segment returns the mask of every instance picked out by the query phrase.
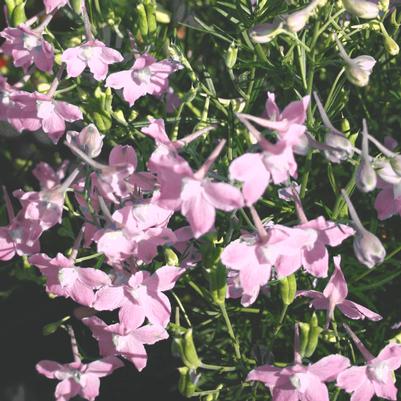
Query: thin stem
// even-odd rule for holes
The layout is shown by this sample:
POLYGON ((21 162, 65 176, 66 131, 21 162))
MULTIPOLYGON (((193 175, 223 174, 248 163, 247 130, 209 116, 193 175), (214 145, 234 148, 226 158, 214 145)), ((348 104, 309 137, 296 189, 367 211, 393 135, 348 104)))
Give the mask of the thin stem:
POLYGON ((265 243, 268 239, 268 234, 256 210, 253 206, 250 206, 249 208, 251 212, 252 218, 254 222, 254 224, 257 230, 258 235, 261 241, 261 242, 265 243))
POLYGON ((352 218, 355 228, 360 232, 365 232, 366 230, 362 224, 356 211, 347 193, 343 188, 341 191, 342 195, 347 204, 351 218, 352 218))
POLYGON ((77 237, 74 242, 72 249, 71 255, 70 256, 70 260, 74 261, 75 263, 78 253, 85 230, 85 225, 83 225, 77 237))
POLYGON ((103 255, 103 253, 96 253, 91 255, 79 258, 78 257, 75 261, 77 264, 88 260, 95 259, 103 255))
POLYGON ((71 344, 73 357, 75 362, 80 362, 81 360, 79 351, 76 339, 75 334, 71 326, 67 326, 67 330, 70 336, 71 340, 71 344))
POLYGON ((273 338, 275 338, 279 332, 285 319, 288 308, 289 305, 284 304, 283 307, 279 320, 277 324, 277 326, 273 334, 273 338))
POLYGON ((225 303, 220 303, 219 306, 221 310, 228 332, 229 335, 232 341, 235 353, 237 359, 240 360, 241 358, 240 346, 235 336, 226 308, 225 303))
POLYGON ((214 370, 224 372, 228 372, 237 370, 237 368, 236 367, 220 366, 211 364, 207 364, 202 362, 199 367, 208 370, 214 370))
POLYGON ((91 24, 89 18, 86 6, 86 0, 82 0, 81 5, 82 15, 84 23, 85 33, 88 42, 89 41, 94 41, 95 39, 92 32, 91 28, 91 24))
POLYGON ((62 64, 62 65, 59 69, 56 76, 53 81, 47 93, 47 97, 52 98, 54 95, 60 82, 62 74, 63 74, 66 67, 65 64, 62 64))
POLYGON ((365 346, 348 325, 344 323, 343 325, 348 334, 352 339, 355 344, 367 362, 368 362, 373 359, 374 359, 374 356, 369 352, 365 346))

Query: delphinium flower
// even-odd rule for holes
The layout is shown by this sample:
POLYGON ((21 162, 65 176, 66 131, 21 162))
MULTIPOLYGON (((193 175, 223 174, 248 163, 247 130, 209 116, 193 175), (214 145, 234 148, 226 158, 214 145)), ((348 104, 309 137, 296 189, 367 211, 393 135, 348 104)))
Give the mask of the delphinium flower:
POLYGON ((304 134, 306 129, 304 123, 306 116, 305 112, 309 102, 309 97, 305 97, 300 101, 290 103, 281 114, 276 104, 274 95, 269 93, 266 105, 266 114, 268 118, 255 117, 247 114, 237 114, 240 120, 255 138, 263 151, 256 153, 246 153, 233 161, 230 166, 230 178, 243 182, 243 193, 247 205, 253 204, 262 196, 270 181, 275 184, 279 184, 287 180, 290 176, 295 177, 297 173, 297 165, 294 156, 294 151, 300 151, 304 146, 306 138, 304 134), (264 138, 260 132, 248 121, 254 122, 277 133, 277 141, 274 145, 264 138))
POLYGON ((53 13, 47 15, 40 25, 35 28, 30 27, 36 21, 36 17, 26 22, 15 27, 6 27, 0 34, 5 40, 0 49, 1 53, 13 57, 14 67, 22 67, 25 73, 27 72, 29 67, 33 64, 40 70, 44 72, 51 72, 53 67, 54 59, 54 53, 52 45, 43 38, 43 32, 53 17, 53 13))
POLYGON ((55 393, 56 401, 66 401, 78 395, 89 401, 94 401, 99 394, 100 378, 110 375, 113 371, 123 366, 123 362, 115 356, 109 356, 102 359, 91 362, 87 364, 83 363, 79 355, 75 338, 71 329, 70 331, 74 360, 72 363, 62 364, 49 360, 43 360, 36 364, 36 370, 41 374, 50 379, 58 379, 60 382, 56 387, 55 393))
POLYGON ((73 143, 77 146, 91 158, 96 158, 100 153, 102 149, 104 135, 101 135, 97 128, 94 124, 90 124, 82 129, 79 133, 75 131, 68 131, 66 137, 67 143, 73 143))
POLYGON ((269 227, 264 227, 255 209, 251 208, 252 215, 257 229, 257 234, 243 234, 239 239, 232 242, 223 250, 221 257, 221 261, 230 271, 230 282, 236 289, 236 294, 241 296, 241 302, 244 306, 248 306, 255 302, 261 288, 265 286, 270 278, 272 268, 274 265, 278 277, 281 278, 289 275, 300 268, 302 264, 302 256, 301 249, 308 244, 316 242, 317 235, 314 231, 288 227, 276 224, 269 227))
POLYGON ((143 325, 135 323, 127 327, 122 323, 113 324, 108 326, 102 320, 95 316, 81 320, 91 329, 93 337, 98 341, 100 352, 102 356, 119 355, 131 362, 140 372, 146 367, 147 361, 147 354, 144 345, 150 345, 168 338, 168 333, 161 325, 149 324, 143 325))
POLYGON ((376 61, 373 57, 368 55, 364 55, 353 58, 350 57, 346 52, 340 41, 336 36, 336 41, 340 51, 340 55, 345 63, 345 72, 348 79, 351 83, 359 87, 363 87, 368 85, 370 76, 375 65, 376 61))
POLYGON ((98 269, 92 268, 83 268, 75 265, 73 258, 67 258, 59 252, 55 258, 51 258, 45 254, 35 254, 29 258, 29 262, 33 265, 39 268, 40 272, 47 278, 46 288, 48 293, 72 299, 81 305, 92 306, 95 299, 95 290, 105 286, 110 285, 111 281, 108 275, 104 272, 98 269))
POLYGON ((145 317, 152 323, 159 326, 166 327, 170 319, 171 306, 167 296, 162 292, 172 289, 184 270, 180 268, 172 266, 164 266, 156 270, 152 275, 146 271, 139 271, 131 275, 120 274, 116 276, 117 280, 113 283, 100 289, 96 294, 96 299, 93 306, 97 310, 112 310, 120 308, 119 315, 121 323, 127 328, 136 328, 143 323, 145 317))
POLYGON ((334 271, 323 292, 312 290, 299 291, 296 296, 304 296, 312 299, 311 306, 318 310, 327 310, 327 315, 326 328, 328 328, 330 322, 334 317, 334 311, 337 307, 346 317, 353 319, 364 319, 366 318, 375 321, 383 319, 380 315, 355 302, 347 300, 346 298, 348 294, 348 287, 340 265, 341 261, 341 256, 337 256, 333 258, 334 262, 334 271))
POLYGON ((390 343, 381 350, 377 357, 371 354, 360 340, 350 328, 344 324, 345 328, 364 358, 366 362, 364 366, 352 366, 337 376, 337 386, 352 394, 351 401, 369 401, 375 396, 390 400, 397 400, 397 389, 395 385, 395 378, 394 371, 398 369, 401 365, 401 344, 390 343))
POLYGON ((296 325, 295 336, 295 350, 294 363, 283 368, 279 368, 273 365, 265 365, 255 368, 247 375, 247 381, 260 381, 268 387, 272 395, 272 401, 329 401, 329 394, 325 383, 335 381, 339 374, 351 365, 347 357, 339 355, 329 355, 312 364, 304 365, 299 350, 298 328, 296 325))
POLYGON ((382 263, 386 255, 386 251, 381 242, 376 236, 364 228, 354 207, 350 199, 345 190, 341 190, 342 194, 347 204, 350 216, 351 216, 356 233, 354 237, 353 248, 354 246, 354 252, 358 260, 363 264, 369 268, 372 268, 376 265, 382 263))
POLYGON ((165 165, 165 171, 163 175, 163 180, 170 181, 171 185, 161 186, 160 191, 159 204, 163 206, 165 201, 170 205, 174 205, 174 209, 181 209, 181 213, 185 216, 189 223, 193 232, 195 239, 211 230, 215 222, 216 210, 230 211, 239 208, 243 206, 243 199, 240 191, 235 187, 227 183, 213 182, 206 176, 209 170, 221 152, 225 144, 225 140, 222 140, 201 167, 194 173, 188 164, 184 163, 177 166, 174 158, 169 159, 165 165))
POLYGON ((123 97, 132 107, 137 99, 148 94, 155 96, 160 96, 168 90, 169 84, 169 76, 181 68, 181 65, 171 60, 167 60, 158 61, 153 57, 145 53, 136 59, 131 69, 114 73, 109 75, 106 81, 106 87, 110 87, 116 89, 123 89, 123 97))

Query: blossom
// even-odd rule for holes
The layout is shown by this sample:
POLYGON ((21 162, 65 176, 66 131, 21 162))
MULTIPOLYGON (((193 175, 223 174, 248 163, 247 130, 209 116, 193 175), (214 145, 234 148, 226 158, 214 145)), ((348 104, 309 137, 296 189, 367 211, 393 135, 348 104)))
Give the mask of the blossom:
POLYGON ((186 162, 177 165, 174 158, 167 157, 165 168, 162 178, 165 182, 165 185, 161 185, 159 201, 158 202, 161 206, 179 208, 189 223, 196 239, 212 229, 215 219, 216 209, 230 211, 243 206, 243 199, 239 190, 230 184, 212 182, 205 177, 209 169, 220 153, 226 141, 222 140, 199 170, 195 174, 186 162))
POLYGON ((48 163, 44 162, 39 162, 32 171, 32 173, 39 182, 42 189, 46 189, 48 190, 62 183, 60 182, 65 176, 69 161, 65 160, 56 171, 48 163))
POLYGON ((397 389, 395 385, 395 378, 394 371, 398 369, 401 365, 401 345, 392 343, 384 347, 376 358, 370 353, 356 335, 352 331, 349 327, 345 325, 347 331, 357 346, 364 358, 366 362, 364 366, 355 366, 351 367, 338 375, 337 382, 337 386, 352 394, 351 401, 370 401, 375 395, 380 398, 391 400, 397 400, 397 389))
POLYGON ((283 368, 279 368, 272 365, 263 365, 252 370, 247 377, 247 381, 259 381, 265 384, 270 390, 273 401, 329 401, 329 394, 325 382, 334 381, 350 364, 348 358, 340 355, 330 355, 321 359, 317 362, 306 366, 302 364, 302 361, 299 352, 298 330, 296 328, 295 351, 294 363, 283 368))
POLYGON ((393 185, 382 180, 379 180, 377 186, 380 190, 376 198, 374 206, 377 212, 379 220, 383 220, 387 219, 396 214, 401 214, 401 195, 400 184, 393 185))
POLYGON ((105 44, 98 40, 90 40, 79 46, 65 50, 62 55, 62 61, 66 63, 67 67, 67 73, 69 77, 77 77, 82 73, 86 66, 88 66, 95 79, 99 81, 104 79, 108 73, 108 65, 123 61, 123 56, 118 51, 108 47, 105 44))
POLYGON ((41 127, 45 133, 47 133, 53 142, 57 143, 65 131, 66 127, 65 121, 72 122, 83 119, 82 113, 78 107, 63 101, 56 101, 50 96, 36 92, 32 93, 23 92, 14 95, 13 99, 21 104, 22 108, 22 114, 21 119, 23 124, 20 128, 20 130, 26 129, 31 131, 35 131, 41 127))
POLYGON ((136 328, 143 323, 145 316, 153 324, 166 327, 170 319, 171 307, 169 300, 163 292, 172 289, 178 279, 183 274, 183 269, 172 266, 163 266, 151 274, 145 271, 140 271, 130 276, 118 274, 113 284, 104 287, 97 292, 94 307, 97 310, 113 310, 120 307, 119 315, 121 323, 128 328, 136 328))
POLYGON ((47 15, 55 10, 65 6, 67 3, 68 5, 69 0, 43 0, 45 7, 47 15))
POLYGON ((123 363, 116 357, 111 356, 86 364, 79 360, 66 364, 60 364, 54 361, 46 360, 42 360, 36 366, 36 370, 41 374, 50 379, 56 379, 60 381, 55 390, 55 396, 57 401, 66 401, 75 396, 79 395, 85 399, 90 401, 94 401, 99 393, 100 382, 99 378, 107 376, 117 369, 123 366, 123 363))
POLYGON ((365 317, 374 321, 382 320, 381 316, 377 314, 357 303, 347 300, 348 290, 347 284, 340 265, 341 261, 341 256, 336 256, 334 259, 334 272, 324 290, 323 293, 313 290, 298 291, 297 295, 312 298, 311 305, 318 310, 327 310, 327 326, 334 316, 334 311, 337 306, 343 314, 352 319, 365 319, 365 317))
POLYGON ((40 70, 46 72, 52 71, 54 59, 53 49, 50 43, 49 43, 43 39, 42 34, 36 32, 23 24, 22 24, 14 28, 9 27, 5 28, 0 34, 6 40, 1 47, 1 51, 5 54, 13 57, 15 67, 22 67, 26 73, 32 62, 40 70))
POLYGON ((155 96, 160 96, 167 91, 169 85, 168 76, 181 68, 180 64, 169 60, 156 61, 156 59, 145 53, 136 59, 132 68, 128 70, 114 73, 108 76, 106 83, 106 87, 111 87, 115 89, 123 89, 123 93, 124 99, 128 102, 130 106, 133 106, 137 99, 148 94, 155 96))
POLYGON ((243 234, 241 238, 230 243, 223 251, 221 257, 222 263, 231 270, 238 272, 238 275, 231 275, 231 282, 236 288, 236 293, 240 289, 241 299, 241 303, 245 306, 251 305, 256 299, 259 293, 261 287, 267 284, 270 277, 272 267, 275 266, 279 278, 288 276, 301 267, 302 263, 301 250, 306 244, 315 242, 317 234, 312 231, 306 231, 296 228, 291 228, 280 225, 273 225, 264 230, 266 233, 250 234, 243 234))
POLYGON ((161 326, 148 324, 141 327, 139 325, 128 328, 121 323, 111 325, 107 326, 102 320, 96 317, 83 318, 83 323, 91 329, 93 335, 99 343, 100 351, 102 355, 120 355, 131 362, 141 372, 147 363, 147 355, 144 344, 149 345, 168 338, 168 332, 161 326))
POLYGON ((36 266, 47 279, 46 288, 48 292, 58 296, 69 297, 81 305, 92 306, 95 298, 94 290, 110 284, 111 281, 108 275, 99 269, 89 268, 82 268, 74 265, 74 261, 65 257, 65 256, 59 252, 55 258, 50 258, 45 254, 37 254, 30 257, 29 261, 32 265, 36 266))
POLYGON ((355 233, 354 229, 344 224, 337 224, 330 221, 326 221, 324 217, 322 216, 317 218, 296 226, 297 228, 316 232, 316 241, 313 243, 309 243, 308 245, 301 249, 302 257, 302 264, 306 271, 317 277, 326 277, 328 270, 328 254, 326 246, 338 246, 347 238, 355 233))
POLYGON ((366 0, 342 0, 345 9, 350 13, 360 18, 366 19, 370 19, 375 18, 379 15, 380 10, 378 5, 374 2, 366 0))

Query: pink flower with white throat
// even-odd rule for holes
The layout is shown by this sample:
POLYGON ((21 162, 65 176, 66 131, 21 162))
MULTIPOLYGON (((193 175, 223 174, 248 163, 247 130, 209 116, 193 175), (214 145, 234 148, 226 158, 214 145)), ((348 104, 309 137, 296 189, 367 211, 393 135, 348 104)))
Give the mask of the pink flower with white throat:
POLYGON ((102 42, 98 40, 90 40, 79 46, 65 50, 62 55, 62 61, 66 63, 67 67, 67 73, 69 77, 78 77, 88 66, 96 81, 100 81, 105 79, 108 73, 108 66, 115 63, 123 61, 123 56, 118 51, 108 47, 102 42))
POLYGON ((170 60, 155 61, 156 59, 145 53, 136 59, 132 68, 128 70, 114 73, 108 76, 106 83, 106 87, 110 87, 116 89, 123 89, 123 97, 132 107, 137 99, 148 94, 155 96, 160 96, 168 90, 169 84, 169 75, 182 68, 180 64, 170 60))
POLYGON ((394 371, 400 368, 401 364, 401 345, 392 343, 383 348, 377 357, 371 354, 364 345, 348 326, 344 324, 345 328, 363 356, 366 362, 364 366, 352 366, 340 374, 337 379, 337 386, 352 394, 351 401, 369 401, 375 396, 389 400, 397 401, 397 389, 395 385, 395 378, 394 371))
POLYGON ((272 395, 272 401, 329 401, 329 394, 325 383, 335 381, 338 375, 351 365, 347 357, 339 355, 330 355, 321 359, 317 362, 309 365, 303 365, 299 350, 298 328, 296 325, 295 350, 294 363, 283 368, 279 368, 273 365, 264 365, 252 370, 247 377, 247 381, 260 381, 268 387, 272 395))
POLYGON ((29 67, 33 64, 40 70, 44 72, 48 72, 52 71, 54 60, 54 53, 51 44, 43 39, 42 34, 22 24, 15 28, 9 27, 3 30, 0 34, 5 40, 0 50, 6 55, 13 57, 15 67, 22 67, 25 73, 27 72, 29 67))
POLYGON ((336 256, 334 259, 334 272, 324 290, 323 293, 313 290, 298 291, 297 296, 304 296, 312 299, 311 304, 316 310, 327 310, 327 317, 326 328, 334 317, 334 311, 337 307, 346 317, 353 319, 369 319, 373 321, 377 321, 383 319, 380 315, 370 310, 355 302, 347 300, 348 290, 347 284, 340 265, 341 260, 341 256, 336 256))
POLYGON ((99 394, 100 378, 110 375, 114 370, 124 366, 123 362, 116 357, 112 356, 86 364, 82 363, 80 358, 71 363, 65 364, 60 364, 54 361, 46 360, 40 361, 36 366, 36 370, 41 374, 50 379, 56 379, 60 381, 56 388, 55 393, 56 401, 66 401, 78 395, 89 401, 94 401, 99 394))

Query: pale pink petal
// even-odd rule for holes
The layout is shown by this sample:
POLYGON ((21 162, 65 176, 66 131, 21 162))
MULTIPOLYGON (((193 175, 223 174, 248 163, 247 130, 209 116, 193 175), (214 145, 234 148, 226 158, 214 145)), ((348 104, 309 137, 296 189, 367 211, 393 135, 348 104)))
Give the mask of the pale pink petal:
POLYGON ((100 311, 105 310, 113 310, 119 308, 123 303, 125 298, 124 291, 123 287, 119 286, 117 287, 106 287, 102 288, 96 293, 95 300, 93 306, 95 309, 100 311))
POLYGON ((167 331, 161 326, 148 324, 139 328, 135 330, 133 334, 136 339, 140 342, 144 344, 153 344, 161 340, 167 339, 169 336, 167 331))
POLYGON ((330 298, 332 304, 338 304, 342 302, 346 298, 348 294, 348 289, 346 281, 341 269, 340 262, 341 264, 341 256, 337 256, 333 258, 335 270, 323 292, 323 293, 326 298, 330 298))
POLYGON ((143 323, 145 319, 145 312, 144 308, 141 304, 137 303, 129 302, 125 302, 122 306, 119 312, 119 317, 120 321, 123 325, 129 329, 135 329, 139 327, 143 323))
POLYGON ((380 352, 376 359, 376 360, 385 361, 391 370, 397 370, 401 365, 401 344, 389 344, 380 352))
POLYGON ((56 378, 55 375, 61 368, 62 370, 62 365, 54 361, 47 360, 43 360, 36 364, 36 370, 41 374, 50 379, 52 379, 56 378))
POLYGON ((328 254, 327 250, 323 242, 317 240, 311 249, 305 248, 302 255, 302 263, 306 271, 316 277, 322 278, 327 277, 329 261, 328 254))
POLYGON ((349 318, 354 319, 364 319, 365 317, 373 321, 378 321, 382 319, 382 316, 372 311, 365 307, 354 302, 345 299, 342 303, 338 304, 338 307, 343 314, 349 318))
POLYGON ((332 381, 336 380, 337 376, 351 365, 349 359, 341 355, 331 355, 321 359, 309 367, 308 370, 320 378, 321 381, 332 381))
POLYGON ((111 356, 89 363, 87 368, 85 372, 94 374, 98 377, 103 377, 108 375, 118 368, 124 366, 122 361, 116 357, 111 356))
POLYGON ((224 183, 218 183, 206 182, 203 186, 205 199, 209 202, 216 208, 220 210, 229 211, 239 208, 243 207, 243 198, 240 191, 232 185, 224 183))
POLYGON ((85 374, 84 376, 85 384, 81 389, 80 393, 86 400, 90 401, 94 401, 95 399, 99 394, 100 380, 96 375, 92 374, 85 374))
POLYGON ((374 387, 370 385, 367 376, 367 366, 353 366, 338 375, 337 380, 337 386, 341 388, 350 393, 354 391, 360 387, 367 387, 371 386, 372 391, 374 387))
POLYGON ((56 399, 57 397, 57 401, 65 401, 79 394, 81 387, 75 380, 71 379, 66 379, 62 381, 56 386, 55 395, 56 399))
POLYGON ((158 269, 157 269, 155 273, 147 280, 147 287, 153 291, 164 291, 171 290, 175 285, 177 281, 184 272, 186 270, 173 266, 164 266, 158 269))
POLYGON ((268 386, 275 386, 277 382, 280 377, 281 369, 270 365, 264 365, 252 370, 248 375, 246 379, 248 381, 259 381, 263 383, 268 386))
POLYGON ((114 147, 110 153, 109 158, 109 165, 127 164, 131 164, 136 170, 137 162, 137 156, 135 150, 132 146, 128 145, 118 145, 114 147))

